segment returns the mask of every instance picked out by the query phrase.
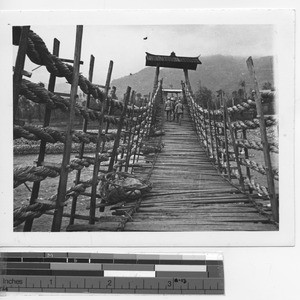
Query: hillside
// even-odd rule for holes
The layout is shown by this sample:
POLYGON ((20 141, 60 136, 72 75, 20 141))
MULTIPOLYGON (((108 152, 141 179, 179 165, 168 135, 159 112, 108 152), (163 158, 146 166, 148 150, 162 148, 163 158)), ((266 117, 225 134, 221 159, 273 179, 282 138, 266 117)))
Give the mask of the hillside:
MULTIPOLYGON (((189 71, 189 77, 193 89, 196 90, 201 80, 201 86, 205 86, 213 91, 220 89, 230 92, 238 89, 240 80, 245 80, 246 84, 246 89, 249 90, 250 86, 250 81, 246 64, 246 58, 242 57, 235 57, 229 56, 215 55, 200 58, 202 65, 199 65, 196 71, 189 71)), ((136 73, 112 81, 112 85, 117 86, 117 95, 122 98, 123 93, 126 91, 127 86, 131 86, 133 90, 139 92, 143 95, 147 94, 152 91, 155 71, 155 68, 151 67, 147 67, 136 73)), ((267 56, 268 57, 253 58, 258 81, 261 85, 267 81, 271 82, 273 86, 273 57, 267 56)), ((181 88, 180 81, 184 80, 183 71, 175 69, 166 69, 162 68, 160 72, 160 78, 163 78, 163 85, 168 88, 172 85, 173 88, 181 88)))

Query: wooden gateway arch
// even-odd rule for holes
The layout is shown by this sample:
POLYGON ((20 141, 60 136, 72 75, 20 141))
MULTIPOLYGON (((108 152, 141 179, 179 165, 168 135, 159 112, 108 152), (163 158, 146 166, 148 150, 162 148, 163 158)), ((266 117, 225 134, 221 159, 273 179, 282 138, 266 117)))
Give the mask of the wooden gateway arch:
POLYGON ((152 66, 156 67, 155 77, 154 80, 154 91, 155 91, 158 85, 159 72, 160 68, 161 67, 170 68, 183 69, 185 78, 185 81, 188 86, 189 90, 192 90, 191 87, 188 75, 188 70, 196 70, 198 64, 202 64, 198 57, 189 57, 177 56, 173 51, 169 56, 161 55, 156 55, 146 52, 146 66, 152 66))

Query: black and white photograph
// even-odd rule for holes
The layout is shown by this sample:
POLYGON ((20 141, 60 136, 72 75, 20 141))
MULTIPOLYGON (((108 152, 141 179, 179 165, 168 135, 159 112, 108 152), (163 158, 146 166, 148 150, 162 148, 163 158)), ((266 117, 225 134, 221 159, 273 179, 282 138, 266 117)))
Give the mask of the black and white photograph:
POLYGON ((11 297, 70 296, 103 296, 141 299, 146 293, 149 298, 173 299, 173 294, 189 295, 190 300, 202 295, 216 300, 220 294, 230 299, 295 299, 297 294, 298 252, 297 248, 299 207, 297 203, 299 166, 299 88, 296 83, 299 72, 299 25, 295 0, 253 1, 236 5, 235 1, 175 1, 99 0, 63 2, 13 1, 2 0, 0 6, 1 147, 0 188, 0 295, 11 297))
POLYGON ((12 26, 15 63, 13 79, 14 103, 14 230, 35 231, 277 231, 280 225, 278 180, 279 128, 274 67, 274 27, 270 25, 188 25, 122 26, 78 26, 63 27, 48 26, 12 26), (88 43, 96 35, 102 36, 99 42, 88 43), (59 33, 59 40, 54 33, 59 33))
MULTIPOLYGON (((292 120, 281 122, 293 105, 292 99, 284 109, 279 97, 284 95, 282 75, 286 71, 281 68, 285 62, 281 48, 285 29, 290 34, 290 27, 283 22, 290 17, 272 12, 266 15, 259 11, 244 13, 250 20, 246 22, 228 22, 241 12, 213 12, 201 21, 175 20, 176 16, 166 15, 165 21, 128 22, 127 17, 115 21, 91 22, 77 21, 72 20, 60 25, 36 19, 33 23, 15 22, 8 25, 11 38, 10 53, 13 76, 11 82, 11 124, 13 133, 11 145, 13 185, 12 190, 12 201, 9 212, 13 234, 53 232, 66 233, 71 237, 77 232, 90 233, 124 232, 131 233, 172 233, 168 237, 173 240, 177 233, 219 234, 226 242, 230 233, 276 233, 280 236, 292 220, 283 213, 293 202, 293 197, 286 198, 287 179, 285 169, 293 164, 292 160, 286 163, 288 143, 292 141, 292 120)), ((292 45, 291 34, 284 37, 292 45)), ((220 240, 212 238, 214 244, 220 240)))

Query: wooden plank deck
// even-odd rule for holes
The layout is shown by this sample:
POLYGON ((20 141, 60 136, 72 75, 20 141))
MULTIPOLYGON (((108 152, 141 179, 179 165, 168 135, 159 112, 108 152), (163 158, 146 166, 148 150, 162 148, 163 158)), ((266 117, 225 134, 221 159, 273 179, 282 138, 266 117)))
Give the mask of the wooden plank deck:
POLYGON ((200 147, 196 133, 193 128, 192 121, 186 112, 181 127, 175 122, 165 122, 165 134, 161 140, 165 145, 157 160, 150 179, 153 185, 152 191, 144 197, 139 208, 131 217, 125 225, 124 231, 239 231, 267 231, 278 230, 278 227, 258 211, 253 203, 243 194, 220 176, 207 157, 205 151, 200 147))

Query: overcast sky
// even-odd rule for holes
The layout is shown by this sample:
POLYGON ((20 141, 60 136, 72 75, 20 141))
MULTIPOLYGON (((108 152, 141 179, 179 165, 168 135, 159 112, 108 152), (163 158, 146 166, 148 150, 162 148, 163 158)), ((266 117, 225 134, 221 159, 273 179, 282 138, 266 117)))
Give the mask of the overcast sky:
MULTIPOLYGON (((82 52, 81 59, 85 62, 80 70, 84 76, 88 76, 89 59, 92 53, 95 57, 94 82, 100 84, 104 84, 108 67, 109 61, 113 59, 114 65, 112 79, 122 77, 137 72, 145 67, 145 52, 156 54, 169 55, 173 51, 179 56, 205 56, 217 54, 239 56, 258 56, 273 55, 273 29, 272 25, 164 25, 148 26, 137 25, 115 26, 90 26, 84 25, 83 32, 82 52)), ((74 58, 74 52, 76 26, 32 26, 31 29, 37 33, 44 41, 51 52, 54 37, 61 41, 60 53, 60 57, 65 58, 74 58)), ((48 78, 47 71, 42 67, 33 72, 32 81, 40 81, 47 82, 48 78)), ((31 72, 35 67, 27 58, 25 69, 31 72)))

